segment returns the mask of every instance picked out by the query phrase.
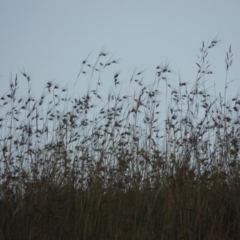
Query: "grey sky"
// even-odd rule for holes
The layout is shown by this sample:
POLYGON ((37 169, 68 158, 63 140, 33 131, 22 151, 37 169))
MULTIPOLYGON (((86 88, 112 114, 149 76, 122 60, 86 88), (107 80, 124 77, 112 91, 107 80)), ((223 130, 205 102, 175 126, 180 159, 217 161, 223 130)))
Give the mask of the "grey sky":
MULTIPOLYGON (((92 0, 78 1, 68 0, 14 1, 0 0, 0 96, 7 91, 11 73, 14 75, 24 69, 29 73, 32 79, 32 88, 34 93, 40 96, 47 81, 51 80, 64 86, 68 84, 71 90, 75 82, 76 77, 80 69, 82 60, 92 51, 90 62, 94 62, 102 48, 113 54, 115 59, 121 58, 120 63, 107 71, 108 75, 103 81, 102 94, 106 93, 113 82, 113 74, 118 70, 122 70, 121 81, 126 81, 126 89, 128 86, 128 82, 136 66, 138 70, 146 69, 145 76, 145 82, 150 82, 154 80, 156 66, 163 62, 169 61, 171 69, 177 74, 170 76, 172 84, 177 86, 178 73, 180 73, 182 81, 194 82, 197 71, 196 61, 202 41, 211 41, 218 33, 218 39, 222 41, 208 53, 211 64, 211 69, 214 74, 211 79, 216 82, 219 91, 223 91, 225 78, 225 54, 231 43, 234 54, 233 65, 230 70, 229 79, 240 78, 239 68, 240 64, 240 31, 239 27, 240 19, 240 0, 232 0, 228 1, 222 0, 195 1, 179 0, 172 1, 150 0, 146 1, 138 0, 92 0)), ((229 89, 234 96, 240 85, 240 79, 230 85, 229 89)), ((84 84, 80 79, 76 86, 75 92, 79 90, 80 94, 84 84)), ((18 79, 20 86, 26 86, 26 81, 18 79)), ((24 88, 21 93, 25 95, 24 88)))

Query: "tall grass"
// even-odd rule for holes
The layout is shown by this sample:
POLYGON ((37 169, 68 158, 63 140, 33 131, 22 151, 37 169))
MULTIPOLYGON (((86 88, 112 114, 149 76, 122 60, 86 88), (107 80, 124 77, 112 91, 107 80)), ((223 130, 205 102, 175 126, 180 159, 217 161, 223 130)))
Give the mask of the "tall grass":
POLYGON ((157 66, 155 80, 151 83, 143 84, 143 71, 134 71, 129 83, 136 91, 132 94, 121 94, 121 72, 115 72, 113 78, 115 88, 109 92, 106 103, 101 93, 101 77, 104 71, 119 63, 102 50, 96 62, 91 64, 85 59, 74 85, 83 77, 90 78, 89 86, 85 94, 80 97, 69 96, 67 89, 49 81, 40 99, 35 99, 31 91, 31 78, 24 70, 19 78, 25 78, 28 88, 26 97, 18 97, 19 76, 10 82, 9 90, 0 99, 0 105, 7 113, 0 119, 0 194, 0 239, 93 239, 173 239, 240 239, 240 218, 239 109, 240 101, 239 94, 233 97, 231 102, 227 101, 227 87, 231 82, 227 78, 233 59, 231 45, 226 55, 226 77, 224 94, 217 97, 210 94, 206 84, 208 78, 212 73, 207 55, 218 42, 216 38, 209 44, 202 43, 197 68, 197 75, 192 87, 179 79, 178 88, 169 84, 172 72, 168 63, 157 66), (167 114, 165 120, 161 120, 162 103, 159 90, 163 83, 166 87, 166 98, 167 114), (94 76, 97 76, 96 86, 92 87, 94 76), (160 129, 164 123, 164 131, 160 129))

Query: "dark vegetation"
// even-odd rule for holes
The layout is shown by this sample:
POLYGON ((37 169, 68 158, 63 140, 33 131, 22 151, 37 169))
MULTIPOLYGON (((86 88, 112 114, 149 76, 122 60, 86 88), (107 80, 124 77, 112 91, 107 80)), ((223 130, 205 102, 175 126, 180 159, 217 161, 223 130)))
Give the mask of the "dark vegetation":
POLYGON ((119 90, 121 85, 120 72, 115 72, 113 78, 115 88, 109 92, 106 103, 100 93, 103 70, 110 69, 119 61, 112 59, 106 52, 101 51, 95 64, 89 64, 88 58, 84 60, 76 82, 88 77, 93 85, 93 77, 97 78, 94 88, 88 88, 85 94, 79 97, 69 97, 66 89, 49 81, 40 99, 36 100, 31 92, 31 77, 24 71, 10 82, 10 88, 0 99, 0 105, 6 112, 0 119, 0 239, 41 239, 46 240, 75 239, 128 239, 145 240, 161 239, 165 240, 188 239, 210 240, 225 239, 240 239, 240 186, 239 165, 240 129, 239 109, 240 101, 239 94, 233 97, 231 101, 227 101, 228 73, 233 60, 231 46, 226 54, 226 78, 224 94, 213 97, 206 86, 208 78, 212 76, 208 59, 208 53, 218 42, 215 38, 208 46, 203 42, 200 51, 196 80, 191 87, 185 82, 179 80, 177 89, 168 83, 172 73, 168 63, 160 65, 156 68, 156 77, 152 84, 143 84, 143 72, 135 71, 129 80, 132 87, 137 90, 133 94, 125 95, 119 90), (165 120, 160 120, 162 106, 160 98, 160 86, 165 86, 167 112, 165 120), (28 85, 27 96, 18 97, 19 79, 25 78, 28 85), (164 131, 160 131, 160 126, 164 126, 164 131), (103 102, 103 107, 97 107, 103 102))

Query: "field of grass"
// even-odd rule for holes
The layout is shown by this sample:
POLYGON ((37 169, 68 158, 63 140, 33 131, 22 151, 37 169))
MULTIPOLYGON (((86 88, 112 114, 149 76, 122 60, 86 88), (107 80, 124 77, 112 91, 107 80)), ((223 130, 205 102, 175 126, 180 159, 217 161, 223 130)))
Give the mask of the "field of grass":
POLYGON ((215 97, 211 95, 207 87, 207 80, 212 74, 208 60, 208 54, 218 42, 215 38, 209 45, 202 43, 197 64, 198 71, 193 86, 179 80, 177 88, 170 85, 168 81, 171 77, 172 71, 168 63, 157 66, 155 79, 151 84, 142 82, 143 72, 135 71, 129 81, 131 88, 136 90, 133 94, 125 95, 120 92, 121 72, 115 72, 113 78, 115 89, 110 90, 106 102, 101 95, 101 73, 119 63, 102 50, 95 64, 90 64, 88 58, 84 60, 74 87, 79 79, 84 77, 90 81, 97 75, 97 81, 94 87, 89 87, 85 94, 79 97, 69 96, 68 90, 52 82, 47 82, 45 91, 39 99, 35 99, 31 91, 31 78, 24 70, 10 82, 9 90, 0 99, 0 107, 7 111, 0 118, 0 239, 8 240, 33 239, 51 240, 68 239, 105 240, 103 239, 168 240, 184 239, 215 240, 240 239, 240 166, 239 162, 240 148, 240 121, 239 117, 240 95, 232 96, 231 102, 227 101, 228 73, 233 62, 231 45, 226 54, 226 78, 224 94, 215 97), (19 78, 25 78, 29 89, 24 97, 18 96, 19 78), (166 99, 163 107, 160 98, 160 84, 165 92, 166 99), (166 108, 166 118, 161 120, 161 109, 166 108))

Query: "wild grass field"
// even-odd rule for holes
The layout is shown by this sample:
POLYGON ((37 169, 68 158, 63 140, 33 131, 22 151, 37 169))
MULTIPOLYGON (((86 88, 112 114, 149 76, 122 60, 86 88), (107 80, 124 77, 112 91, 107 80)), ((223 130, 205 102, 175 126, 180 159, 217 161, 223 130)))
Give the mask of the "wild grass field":
POLYGON ((215 39, 208 44, 202 42, 195 81, 191 86, 180 78, 176 88, 168 82, 173 72, 169 63, 156 66, 156 76, 151 83, 144 84, 142 71, 135 71, 128 81, 135 94, 123 94, 120 89, 121 81, 121 73, 115 71, 113 75, 114 89, 109 90, 106 103, 101 95, 101 75, 105 70, 113 71, 119 60, 109 57, 107 52, 101 51, 96 62, 90 64, 88 58, 82 61, 82 65, 74 86, 80 78, 88 78, 90 82, 97 75, 96 85, 91 84, 84 95, 77 97, 71 96, 66 89, 49 81, 40 99, 35 99, 31 89, 32 78, 24 71, 15 76, 9 84, 9 89, 0 99, 0 107, 6 111, 0 120, 0 239, 8 240, 29 239, 56 240, 63 239, 82 240, 126 239, 145 240, 171 240, 182 239, 217 240, 240 239, 240 166, 239 161, 240 149, 240 124, 239 113, 240 97, 238 93, 228 102, 227 94, 228 86, 233 82, 227 78, 233 61, 231 45, 226 54, 226 76, 224 93, 213 96, 214 89, 207 89, 207 82, 212 73, 208 56, 219 41, 215 39), (26 96, 18 96, 19 80, 28 86, 26 96), (165 102, 163 107, 160 88, 165 92, 165 102), (165 119, 161 118, 163 108, 167 108, 165 119))

